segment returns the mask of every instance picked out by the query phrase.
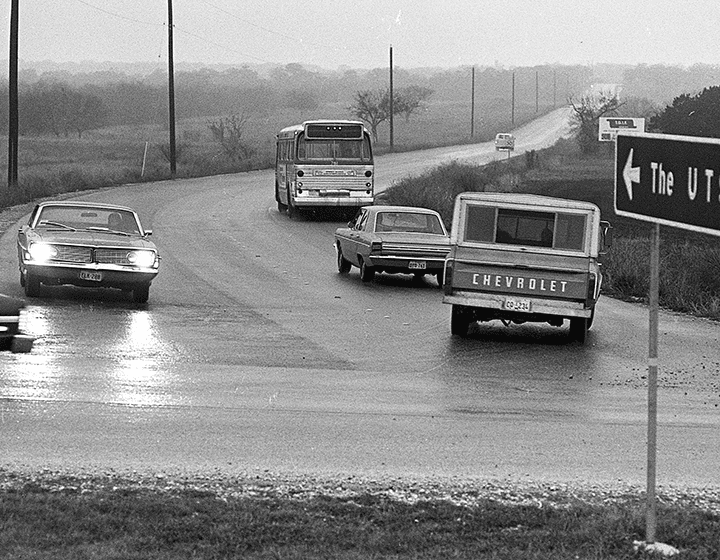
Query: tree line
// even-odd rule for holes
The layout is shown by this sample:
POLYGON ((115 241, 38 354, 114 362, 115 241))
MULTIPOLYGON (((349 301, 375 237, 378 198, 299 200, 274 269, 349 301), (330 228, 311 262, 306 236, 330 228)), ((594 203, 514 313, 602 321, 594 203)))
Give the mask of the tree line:
POLYGON ((685 93, 679 95, 668 105, 655 103, 648 99, 639 97, 621 98, 617 93, 607 90, 581 96, 576 99, 570 99, 574 136, 582 153, 595 153, 600 149, 601 143, 598 137, 600 118, 606 116, 644 118, 646 122, 646 132, 692 136, 710 138, 720 138, 720 85, 705 88, 700 92, 693 95, 685 93))
MULTIPOLYGON (((213 119, 221 116, 246 114, 262 115, 284 108, 297 109, 310 113, 322 105, 333 104, 366 121, 372 130, 389 118, 388 68, 361 70, 346 68, 330 71, 292 63, 271 68, 247 66, 220 69, 204 68, 179 71, 176 75, 176 114, 178 119, 195 118, 213 119)), ((72 73, 64 70, 38 72, 32 69, 21 70, 19 97, 21 134, 83 135, 85 131, 106 126, 167 123, 167 73, 158 67, 153 72, 137 75, 110 70, 72 73)), ((513 83, 516 104, 529 106, 539 102, 543 108, 564 105, 570 99, 579 99, 590 84, 603 81, 621 83, 623 99, 642 98, 654 106, 663 105, 678 97, 686 96, 672 104, 696 103, 692 96, 697 92, 720 82, 720 67, 700 65, 690 67, 601 65, 589 66, 546 65, 520 68, 486 67, 475 69, 476 100, 509 103, 513 83)), ((409 118, 426 105, 430 97, 437 103, 470 103, 471 70, 468 66, 448 69, 393 69, 396 86, 393 102, 394 113, 409 118)), ((693 120, 712 122, 711 111, 696 112, 693 120)), ((7 105, 8 85, 0 83, 0 103, 7 105)), ((7 131, 7 113, 0 110, 0 130, 7 131)))
MULTIPOLYGON (((176 72, 175 81, 176 115, 178 119, 207 118, 251 112, 259 116, 285 108, 311 112, 322 105, 332 104, 347 109, 355 105, 357 92, 386 92, 388 80, 388 69, 357 70, 346 68, 330 71, 312 69, 293 63, 267 70, 248 66, 219 70, 204 68, 176 72)), ((166 71, 159 69, 141 76, 111 71, 72 73, 65 71, 47 71, 40 73, 28 68, 20 73, 19 104, 21 134, 82 135, 85 131, 104 126, 147 124, 163 124, 167 122, 168 91, 166 71)), ((470 68, 406 70, 396 67, 394 74, 396 89, 395 108, 408 119, 418 107, 419 96, 426 100, 431 91, 435 102, 470 103, 470 68)), ((531 69, 484 68, 476 72, 476 98, 480 100, 497 99, 510 100, 512 79, 515 74, 517 103, 534 104, 536 71, 531 69)), ((554 69, 561 73, 563 87, 583 88, 591 76, 587 68, 578 66, 554 69)), ((541 95, 544 106, 552 102, 548 69, 542 82, 541 95)), ((0 103, 8 99, 7 83, 0 83, 0 103)), ((7 113, 0 111, 0 130, 7 130, 7 113)), ((564 88, 558 99, 565 99, 564 88)))

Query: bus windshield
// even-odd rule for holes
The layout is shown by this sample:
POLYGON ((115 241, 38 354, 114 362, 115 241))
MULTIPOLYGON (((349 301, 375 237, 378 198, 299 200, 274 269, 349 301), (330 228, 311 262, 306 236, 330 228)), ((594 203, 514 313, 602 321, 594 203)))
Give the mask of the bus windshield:
POLYGON ((367 138, 363 140, 336 140, 332 139, 312 140, 308 140, 303 135, 298 139, 297 158, 301 161, 316 161, 339 160, 358 162, 369 162, 372 160, 369 140, 367 138))

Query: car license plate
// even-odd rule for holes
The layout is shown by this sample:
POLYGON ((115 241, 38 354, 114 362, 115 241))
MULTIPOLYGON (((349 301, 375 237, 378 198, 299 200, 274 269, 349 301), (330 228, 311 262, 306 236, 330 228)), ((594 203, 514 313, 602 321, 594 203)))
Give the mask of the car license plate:
POLYGON ((98 282, 102 281, 102 273, 98 272, 80 271, 79 276, 81 279, 85 280, 98 282))
POLYGON ((424 261, 409 261, 409 269, 414 270, 422 270, 426 269, 426 262, 424 261))
POLYGON ((521 312, 531 312, 531 300, 521 299, 507 298, 504 303, 504 308, 508 310, 516 311, 521 312))

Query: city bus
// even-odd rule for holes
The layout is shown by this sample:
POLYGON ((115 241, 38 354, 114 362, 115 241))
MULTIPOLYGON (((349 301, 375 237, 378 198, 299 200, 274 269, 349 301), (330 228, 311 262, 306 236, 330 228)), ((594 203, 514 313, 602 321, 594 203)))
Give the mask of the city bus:
POLYGON ((286 212, 291 218, 300 208, 341 207, 351 209, 374 203, 374 166, 370 134, 362 122, 345 120, 313 120, 284 128, 276 136, 275 197, 279 212, 286 212))

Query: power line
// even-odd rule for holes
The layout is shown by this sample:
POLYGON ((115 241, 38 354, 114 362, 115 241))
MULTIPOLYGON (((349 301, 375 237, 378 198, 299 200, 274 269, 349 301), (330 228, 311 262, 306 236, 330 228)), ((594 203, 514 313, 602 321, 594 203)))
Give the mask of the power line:
POLYGON ((174 26, 174 29, 182 34, 190 36, 199 40, 203 42, 217 47, 227 51, 242 55, 242 56, 253 59, 260 62, 272 62, 272 61, 258 57, 233 49, 212 41, 210 41, 199 35, 192 33, 181 28, 177 26, 174 26))
POLYGON ((303 37, 293 36, 264 27, 244 18, 241 17, 234 13, 205 0, 199 0, 203 3, 213 8, 218 11, 230 16, 237 20, 268 33, 278 36, 291 41, 297 44, 308 45, 331 49, 337 51, 344 50, 337 47, 337 45, 329 44, 317 43, 307 40, 303 37))
POLYGON ((75 0, 78 2, 86 6, 101 12, 105 13, 114 17, 135 23, 138 23, 143 25, 159 27, 164 27, 166 24, 159 24, 140 20, 132 18, 101 8, 83 0, 75 0))
MULTIPOLYGON (((187 31, 177 25, 173 25, 174 30, 221 49, 230 52, 261 62, 272 62, 272 61, 230 48, 217 42, 211 41, 197 34, 187 31)), ((116 18, 135 23, 148 26, 161 27, 167 27, 165 22, 161 24, 144 21, 128 17, 106 9, 101 8, 83 0, 75 0, 86 6, 116 18)))

